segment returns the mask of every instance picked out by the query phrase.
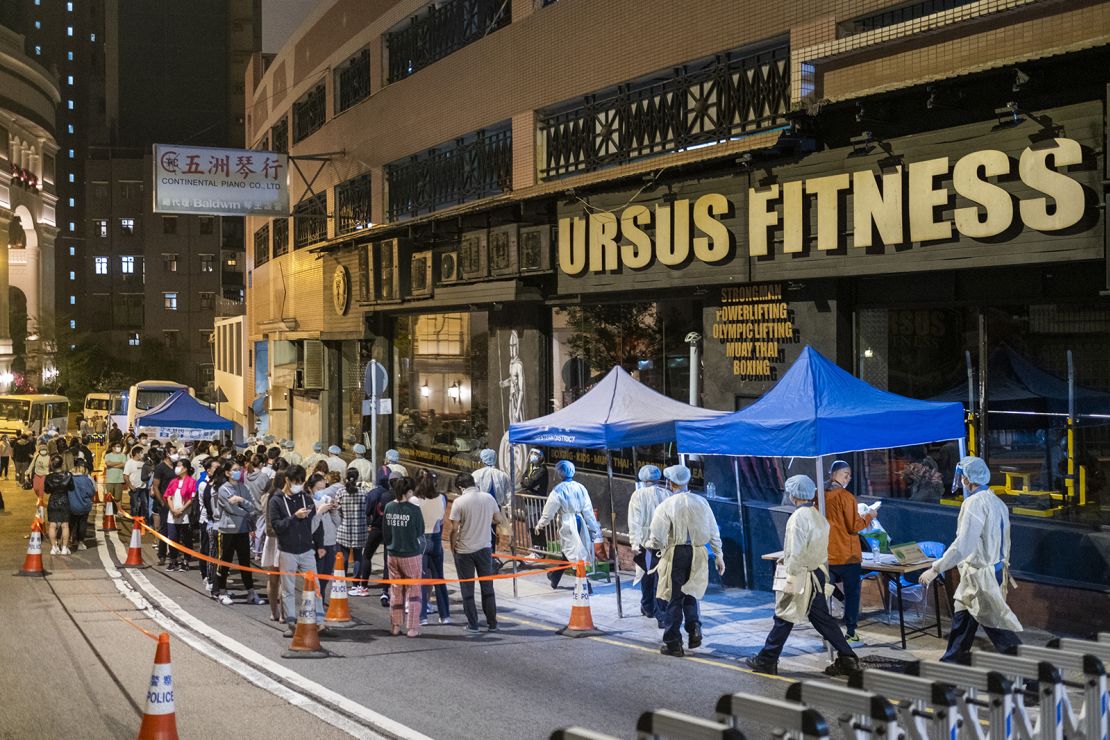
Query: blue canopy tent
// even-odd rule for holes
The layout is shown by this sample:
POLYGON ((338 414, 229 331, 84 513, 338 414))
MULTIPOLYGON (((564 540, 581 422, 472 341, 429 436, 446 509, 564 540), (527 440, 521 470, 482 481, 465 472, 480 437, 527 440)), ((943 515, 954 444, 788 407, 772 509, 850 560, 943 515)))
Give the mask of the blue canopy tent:
POLYGON ((233 428, 233 422, 217 414, 185 391, 177 391, 156 407, 137 417, 135 424, 136 428, 153 428, 167 430, 173 430, 180 436, 191 438, 203 438, 209 436, 205 432, 227 431, 233 428))
MULTIPOLYGON (((963 439, 966 432, 963 406, 959 403, 944 403, 916 400, 880 390, 846 372, 807 345, 785 375, 766 393, 749 407, 719 418, 694 422, 681 421, 676 425, 678 449, 685 453, 762 457, 793 457, 816 458, 821 469, 821 458, 826 455, 963 439)), ((823 480, 817 475, 819 506, 824 510, 823 480)))
MULTIPOLYGON (((549 415, 513 424, 509 428, 509 443, 606 450, 613 553, 616 558, 616 515, 613 497, 611 450, 675 442, 677 422, 715 419, 724 413, 689 405, 656 392, 636 380, 620 366, 616 366, 591 389, 575 402, 549 415)), ((622 617, 620 573, 614 573, 618 600, 618 615, 622 617)), ((510 470, 510 478, 515 481, 515 470, 510 470)))

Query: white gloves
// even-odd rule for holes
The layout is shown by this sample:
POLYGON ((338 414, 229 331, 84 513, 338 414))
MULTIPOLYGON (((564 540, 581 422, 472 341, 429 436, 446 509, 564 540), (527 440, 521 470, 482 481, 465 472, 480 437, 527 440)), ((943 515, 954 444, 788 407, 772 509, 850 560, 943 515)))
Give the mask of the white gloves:
POLYGON ((939 575, 939 573, 931 567, 919 576, 918 583, 924 587, 928 587, 939 575))
POLYGON ((716 568, 718 575, 723 576, 725 572, 726 568, 723 557, 716 557, 715 560, 716 568))

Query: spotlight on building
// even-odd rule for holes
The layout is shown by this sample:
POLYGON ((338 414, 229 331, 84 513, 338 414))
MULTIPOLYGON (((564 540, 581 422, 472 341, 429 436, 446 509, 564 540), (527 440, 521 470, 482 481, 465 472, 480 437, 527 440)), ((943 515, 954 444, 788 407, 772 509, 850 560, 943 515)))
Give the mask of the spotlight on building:
POLYGON ((994 111, 999 126, 1009 126, 1019 124, 1023 119, 1023 115, 1018 103, 1014 101, 1010 101, 1005 106, 998 108, 994 111))
POLYGON ((0 388, 6 390, 10 390, 15 377, 11 372, 0 373, 0 388))

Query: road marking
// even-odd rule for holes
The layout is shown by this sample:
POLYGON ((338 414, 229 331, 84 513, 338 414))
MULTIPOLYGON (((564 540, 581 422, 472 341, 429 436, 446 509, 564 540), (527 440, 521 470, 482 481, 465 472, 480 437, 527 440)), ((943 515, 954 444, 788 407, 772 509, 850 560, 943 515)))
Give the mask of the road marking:
MULTIPOLYGON (((382 734, 375 736, 411 740, 432 740, 426 736, 343 696, 267 658, 216 630, 191 615, 158 589, 139 570, 128 573, 139 589, 132 588, 108 556, 107 548, 98 547, 101 562, 121 594, 160 625, 206 656, 239 674, 252 683, 323 720, 329 724, 355 737, 368 737, 367 732, 370 727, 382 734), (219 650, 183 629, 182 624, 228 651, 219 650), (300 691, 294 691, 280 681, 296 686, 300 691), (328 705, 337 707, 343 714, 330 709, 328 705), (352 721, 350 716, 360 720, 363 724, 352 721)), ((118 560, 124 559, 126 552, 117 537, 111 537, 118 560)), ((102 532, 96 531, 98 545, 106 540, 102 532)))
MULTIPOLYGON (((795 683, 797 679, 776 675, 760 673, 739 665, 709 658, 687 655, 683 659, 706 665, 748 674, 761 678, 791 683, 795 683)), ((660 655, 657 648, 653 648, 637 643, 599 636, 589 636, 588 639, 610 645, 644 652, 656 655, 660 655)), ((524 625, 541 628, 550 629, 552 625, 519 618, 514 614, 510 619, 524 625)))

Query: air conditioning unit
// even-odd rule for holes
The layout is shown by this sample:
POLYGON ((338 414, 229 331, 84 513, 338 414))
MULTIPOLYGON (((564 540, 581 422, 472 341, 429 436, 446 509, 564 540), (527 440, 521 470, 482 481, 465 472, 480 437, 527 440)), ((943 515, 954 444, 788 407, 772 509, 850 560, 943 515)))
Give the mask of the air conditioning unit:
POLYGON ((521 273, 536 272, 545 272, 551 270, 551 227, 546 226, 526 227, 521 228, 519 232, 519 265, 521 273))
POLYGON ((450 285, 458 282, 460 278, 459 265, 459 254, 457 246, 439 252, 437 256, 437 262, 438 276, 437 283, 441 285, 450 285))
POLYGON ((486 230, 463 233, 459 248, 459 271, 461 280, 473 280, 488 277, 488 234, 486 230))
POLYGON ((382 240, 377 246, 379 255, 379 287, 377 300, 384 301, 397 301, 401 299, 400 290, 402 284, 400 278, 400 248, 399 239, 382 240))
POLYGON ((516 275, 518 271, 518 240, 519 226, 514 224, 492 228, 489 232, 489 262, 491 275, 499 277, 516 275))
POLYGON ((413 297, 431 297, 433 290, 432 272, 433 268, 433 253, 430 249, 412 253, 410 265, 409 294, 413 297))
POLYGON ((324 366, 325 360, 325 349, 322 340, 304 340, 304 357, 302 371, 302 388, 306 390, 322 390, 324 386, 325 370, 324 366))

